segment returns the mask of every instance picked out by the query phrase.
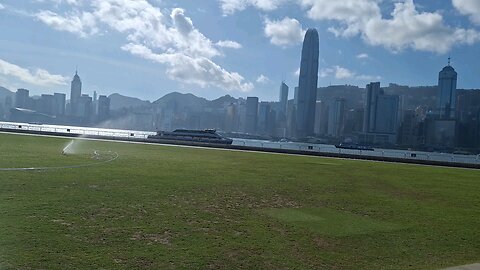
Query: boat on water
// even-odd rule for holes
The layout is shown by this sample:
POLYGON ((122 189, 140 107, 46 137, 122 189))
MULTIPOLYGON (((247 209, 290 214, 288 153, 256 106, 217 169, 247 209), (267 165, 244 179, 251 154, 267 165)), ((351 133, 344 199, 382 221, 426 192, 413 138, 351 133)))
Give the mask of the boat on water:
POLYGON ((342 143, 335 145, 336 148, 345 149, 356 150, 373 151, 374 151, 374 148, 368 146, 364 146, 356 144, 350 143, 342 143))
POLYGON ((170 132, 168 131, 157 131, 157 134, 148 136, 149 140, 161 142, 189 142, 193 143, 214 144, 231 145, 233 141, 232 139, 224 137, 220 135, 214 129, 198 130, 178 129, 170 132))

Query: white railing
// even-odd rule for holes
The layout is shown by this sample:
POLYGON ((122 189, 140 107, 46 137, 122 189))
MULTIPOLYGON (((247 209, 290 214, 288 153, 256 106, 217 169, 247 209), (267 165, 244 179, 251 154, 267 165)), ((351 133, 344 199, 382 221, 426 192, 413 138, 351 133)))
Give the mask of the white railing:
POLYGON ((476 164, 480 164, 480 155, 462 155, 456 154, 415 151, 399 150, 377 149, 373 151, 352 149, 345 149, 337 148, 332 145, 325 145, 285 142, 286 143, 278 142, 266 142, 238 139, 234 139, 234 145, 257 147, 265 147, 275 149, 309 151, 321 153, 348 154, 375 157, 396 158, 405 159, 422 160, 427 161, 429 160, 434 161, 454 163, 476 164))
POLYGON ((126 130, 107 129, 88 127, 63 126, 57 125, 44 125, 36 124, 20 123, 4 122, 0 122, 0 128, 4 129, 17 130, 31 131, 40 132, 46 132, 61 133, 70 134, 82 136, 82 135, 99 136, 119 138, 135 138, 146 139, 150 135, 156 134, 153 132, 126 130))

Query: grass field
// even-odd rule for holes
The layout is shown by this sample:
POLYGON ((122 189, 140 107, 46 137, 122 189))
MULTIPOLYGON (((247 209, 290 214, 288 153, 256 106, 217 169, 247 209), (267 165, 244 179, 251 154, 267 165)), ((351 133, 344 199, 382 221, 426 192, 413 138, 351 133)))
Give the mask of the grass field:
POLYGON ((83 141, 77 146, 80 151, 76 155, 62 156, 60 152, 69 139, 0 134, 0 168, 66 166, 90 163, 92 150, 115 151, 120 157, 113 162, 84 168, 17 172, 0 171, 0 269, 285 269, 435 269, 480 261, 480 171, 387 163, 201 149, 167 146, 131 144, 113 142, 83 141))

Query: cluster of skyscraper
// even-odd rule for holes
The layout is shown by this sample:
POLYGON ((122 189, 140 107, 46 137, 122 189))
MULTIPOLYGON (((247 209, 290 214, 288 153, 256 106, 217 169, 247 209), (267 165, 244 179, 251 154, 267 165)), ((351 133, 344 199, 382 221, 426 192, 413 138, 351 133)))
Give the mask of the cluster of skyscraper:
MULTIPOLYGON (((273 105, 261 104, 259 113, 263 121, 258 121, 260 129, 264 129, 269 134, 275 134, 285 137, 288 129, 290 135, 299 138, 303 138, 314 135, 315 115, 315 111, 317 95, 318 69, 319 51, 319 36, 316 29, 308 29, 306 33, 302 49, 299 79, 299 86, 296 90, 294 101, 296 105, 292 108, 289 107, 288 96, 289 88, 283 81, 280 87, 280 93, 279 102, 273 105), (273 122, 268 128, 265 123, 273 122)), ((257 130, 257 124, 258 98, 254 97, 248 97, 246 109, 246 127, 245 132, 254 134, 257 130)), ((259 133, 265 134, 264 131, 259 133)))
MULTIPOLYGON (((280 95, 278 103, 270 103, 270 108, 277 117, 269 119, 275 122, 268 134, 275 137, 288 137, 299 140, 307 140, 318 139, 325 142, 333 142, 346 141, 374 145, 400 145, 416 147, 480 147, 480 104, 469 103, 468 99, 480 100, 480 90, 463 90, 457 94, 457 73, 448 60, 448 65, 440 72, 436 95, 437 104, 432 106, 411 99, 416 94, 407 92, 409 88, 392 84, 388 87, 382 88, 379 82, 373 82, 367 85, 364 91, 359 87, 343 86, 344 94, 353 93, 363 100, 363 105, 358 106, 352 98, 344 95, 333 96, 323 93, 329 89, 317 88, 318 73, 319 41, 317 30, 309 29, 306 33, 303 45, 298 88, 296 86, 293 101, 288 100, 288 87, 283 81, 280 87, 280 95), (457 103, 466 104, 461 108, 457 107, 457 103)), ((258 109, 258 98, 248 97, 246 104, 246 127, 245 132, 266 134, 254 128, 261 124, 257 111, 264 117, 265 113, 258 109)), ((423 97, 427 104, 430 97, 423 97)))
POLYGON ((101 95, 97 98, 97 93, 94 92, 93 98, 86 94, 82 94, 82 83, 77 71, 71 83, 71 93, 69 102, 67 103, 66 94, 61 93, 47 94, 31 97, 28 89, 18 89, 15 95, 15 105, 10 111, 10 120, 14 121, 47 123, 64 124, 90 124, 104 121, 109 118, 110 110, 110 100, 107 96, 101 95))

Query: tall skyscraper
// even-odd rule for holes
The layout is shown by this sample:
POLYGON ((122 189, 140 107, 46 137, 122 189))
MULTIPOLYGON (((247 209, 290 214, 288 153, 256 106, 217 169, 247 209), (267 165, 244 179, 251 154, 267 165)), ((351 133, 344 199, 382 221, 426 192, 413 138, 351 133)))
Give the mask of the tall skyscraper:
POLYGON ((366 86, 365 106, 363 126, 363 130, 365 133, 374 131, 374 125, 376 114, 376 105, 377 99, 381 91, 380 86, 380 82, 374 82, 376 83, 371 83, 366 86))
POLYGON ((286 116, 288 97, 289 87, 283 81, 280 87, 279 100, 279 110, 278 108, 279 117, 286 118, 286 116))
POLYGON ((20 108, 26 108, 28 107, 29 99, 29 90, 25 89, 18 89, 15 95, 15 107, 20 108))
POLYGON ((71 89, 70 102, 71 114, 73 115, 77 114, 78 107, 77 104, 79 103, 80 97, 83 95, 81 94, 82 88, 82 83, 77 71, 76 72, 73 79, 71 83, 71 89))
POLYGON ((343 135, 344 118, 345 112, 345 99, 343 98, 336 98, 331 104, 329 107, 328 120, 328 135, 337 138, 343 135))
POLYGON ((98 92, 94 91, 93 98, 93 110, 94 114, 97 114, 98 112, 98 98, 97 93, 98 92))
POLYGON ((39 100, 39 102, 37 110, 42 113, 49 115, 54 115, 54 108, 55 110, 54 101, 54 96, 49 94, 42 94, 39 100))
POLYGON ((257 129, 257 122, 258 116, 257 118, 258 112, 258 104, 259 100, 258 97, 247 97, 246 106, 245 128, 246 133, 256 133, 257 129))
POLYGON ((315 116, 315 120, 314 131, 316 135, 324 135, 327 133, 328 127, 328 113, 329 115, 327 103, 323 101, 317 101, 316 104, 315 116))
POLYGON ((398 132, 398 128, 399 120, 398 122, 399 112, 399 96, 393 95, 385 95, 383 94, 378 97, 377 102, 377 113, 375 125, 375 132, 380 133, 390 134, 394 134, 398 132))
POLYGON ((76 103, 77 108, 75 116, 83 119, 81 120, 83 121, 90 121, 91 118, 94 113, 93 108, 93 98, 86 94, 84 94, 78 99, 78 103, 76 103))
POLYGON ((234 131, 238 131, 239 122, 238 115, 238 109, 236 104, 232 103, 231 103, 227 106, 226 110, 225 123, 225 131, 230 132, 234 131))
POLYGON ((385 95, 383 89, 380 88, 380 82, 374 82, 376 83, 371 83, 366 86, 365 113, 364 111, 364 126, 363 131, 366 133, 380 133, 393 134, 397 132, 398 117, 399 111, 399 96, 393 95, 385 95))
POLYGON ((65 115, 66 99, 66 95, 62 93, 54 93, 54 97, 55 115, 60 116, 61 116, 65 115))
POLYGON ((98 111, 97 120, 101 122, 102 121, 104 121, 108 119, 110 114, 110 98, 104 95, 100 95, 98 98, 98 111))
MULTIPOLYGON (((294 88, 294 97, 293 104, 296 109, 298 105, 298 94, 299 88, 298 86, 294 88)), ((296 118, 296 115, 295 116, 296 118)))
POLYGON ((315 110, 317 93, 318 71, 319 49, 319 36, 316 29, 308 29, 305 36, 303 44, 300 68, 298 95, 298 102, 296 110, 296 136, 300 138, 312 135, 314 134, 315 110))
POLYGON ((266 134, 267 126, 267 124, 269 120, 269 118, 271 107, 269 102, 260 102, 259 105, 257 123, 257 132, 260 134, 266 134))
POLYGON ((455 119, 456 101, 457 79, 457 73, 454 69, 450 64, 450 59, 449 57, 448 65, 442 69, 439 74, 438 90, 439 92, 438 100, 438 104, 437 108, 439 117, 442 119, 455 119))

